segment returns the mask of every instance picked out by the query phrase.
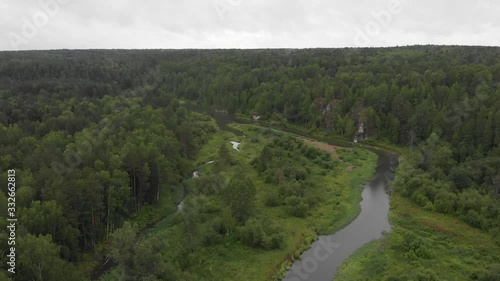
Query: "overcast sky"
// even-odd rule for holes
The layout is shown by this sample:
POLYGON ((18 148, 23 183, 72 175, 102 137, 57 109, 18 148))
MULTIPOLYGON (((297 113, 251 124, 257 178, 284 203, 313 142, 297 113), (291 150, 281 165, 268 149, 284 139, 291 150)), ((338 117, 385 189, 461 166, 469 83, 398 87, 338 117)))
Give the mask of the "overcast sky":
POLYGON ((457 1, 447 0, 150 0, 0 0, 0 50, 51 49, 128 48, 299 48, 322 47, 387 46, 425 44, 469 45, 500 46, 500 1, 490 0, 457 1))

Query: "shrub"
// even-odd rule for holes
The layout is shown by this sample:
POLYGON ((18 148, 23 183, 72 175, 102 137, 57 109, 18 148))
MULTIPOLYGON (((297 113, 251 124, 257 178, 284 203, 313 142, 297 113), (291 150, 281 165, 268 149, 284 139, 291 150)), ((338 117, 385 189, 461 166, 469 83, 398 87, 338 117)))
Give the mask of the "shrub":
POLYGON ((296 196, 290 196, 285 199, 285 203, 289 214, 296 217, 303 218, 307 216, 307 212, 309 208, 309 204, 306 203, 304 199, 296 196))
POLYGON ((295 169, 295 179, 298 181, 305 180, 308 176, 309 175, 307 171, 305 169, 301 168, 299 169, 295 169))
POLYGON ((262 221, 254 217, 248 219, 244 226, 239 229, 239 237, 242 242, 247 245, 251 247, 268 249, 268 250, 281 248, 285 246, 285 242, 284 235, 282 229, 275 225, 270 223, 265 219, 262 221))
POLYGON ((285 244, 285 237, 283 233, 284 232, 277 232, 275 233, 271 232, 271 234, 264 237, 263 245, 265 249, 280 249, 284 248, 285 244))
POLYGON ((428 269, 423 269, 417 273, 417 277, 416 280, 421 281, 438 281, 439 279, 436 274, 432 271, 428 269))
POLYGON ((417 260, 418 258, 418 256, 416 254, 413 250, 409 250, 409 251, 405 253, 405 258, 414 261, 412 260, 417 260))
POLYGON ((462 167, 456 167, 454 168, 453 168, 449 176, 449 178, 454 185, 457 189, 461 190, 465 189, 469 187, 473 184, 473 182, 469 176, 469 171, 462 167))
POLYGON ((428 201, 430 202, 427 202, 425 206, 423 208, 424 210, 429 211, 434 211, 435 209, 433 204, 431 203, 433 202, 428 201))
POLYGON ((214 227, 217 228, 220 226, 210 226, 205 229, 204 233, 203 244, 207 246, 216 245, 222 243, 224 239, 222 235, 219 233, 219 229, 214 229, 214 227))
POLYGON ((457 196, 453 193, 442 189, 438 191, 434 200, 434 206, 436 210, 437 211, 441 213, 447 214, 451 214, 455 212, 456 208, 456 206, 457 196))
POLYGON ((282 200, 278 191, 278 190, 273 189, 272 191, 268 192, 265 198, 265 205, 269 207, 273 207, 278 206, 282 204, 282 200))
POLYGON ((295 196, 299 197, 303 197, 305 193, 304 190, 303 182, 299 182, 295 180, 293 180, 281 185, 280 184, 279 191, 283 198, 284 197, 295 196))
POLYGON ((309 207, 314 206, 319 202, 321 201, 322 197, 321 197, 317 195, 309 195, 305 197, 305 202, 309 207))
POLYGON ((432 253, 428 248, 426 245, 421 245, 415 252, 415 254, 420 258, 428 259, 432 258, 432 253))
POLYGON ((307 158, 311 159, 311 160, 316 158, 318 155, 318 153, 316 149, 312 147, 308 147, 305 154, 307 158))
POLYGON ((464 218, 465 221, 472 226, 477 228, 481 228, 482 227, 484 218, 477 212, 474 210, 469 210, 467 214, 464 218))
POLYGON ((247 220, 244 226, 239 229, 239 236, 242 242, 247 245, 253 247, 263 247, 263 240, 265 235, 264 230, 261 223, 257 219, 252 217, 247 220))
POLYGON ((322 158, 323 160, 328 162, 331 161, 331 155, 327 153, 323 153, 322 158))
POLYGON ((500 264, 496 264, 496 265, 491 266, 487 271, 479 273, 477 277, 477 280, 480 281, 495 281, 500 280, 500 264))
POLYGON ((417 192, 413 193, 413 195, 411 197, 412 200, 420 206, 423 207, 430 203, 429 199, 425 196, 425 192, 422 190, 418 190, 417 192))

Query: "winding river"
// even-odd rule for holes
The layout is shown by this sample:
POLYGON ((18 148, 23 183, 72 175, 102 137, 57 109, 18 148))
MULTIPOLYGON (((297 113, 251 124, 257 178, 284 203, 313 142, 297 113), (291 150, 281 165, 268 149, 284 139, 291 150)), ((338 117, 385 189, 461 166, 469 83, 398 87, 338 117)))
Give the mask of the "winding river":
MULTIPOLYGON (((321 281, 329 281, 333 280, 338 269, 344 261, 363 245, 369 242, 383 237, 383 233, 392 230, 388 219, 390 190, 388 184, 393 178, 395 170, 399 162, 397 155, 374 148, 367 148, 378 155, 378 161, 374 177, 365 184, 362 194, 362 200, 360 204, 361 210, 357 218, 344 228, 330 235, 322 236, 312 244, 310 249, 305 251, 285 275, 284 281, 298 281, 302 280, 321 281)), ((242 123, 252 123, 222 114, 211 114, 221 129, 242 134, 226 125, 231 122, 242 123)), ((300 132, 281 128, 276 128, 307 137, 309 137, 300 132)), ((337 145, 333 140, 317 138, 315 139, 337 145)))
POLYGON ((342 263, 359 248, 365 244, 373 240, 383 238, 383 231, 390 231, 391 229, 388 218, 389 204, 389 191, 388 184, 392 179, 394 174, 394 170, 398 162, 397 157, 388 153, 374 150, 379 157, 375 175, 373 179, 365 184, 362 194, 361 211, 357 218, 344 228, 331 235, 325 236, 320 236, 318 241, 314 242, 309 249, 302 254, 300 259, 295 262, 292 267, 285 276, 284 281, 314 280, 315 281, 330 281, 334 279, 337 270, 342 263))
MULTIPOLYGON (((388 184, 392 179, 399 160, 396 155, 373 148, 367 148, 378 155, 378 162, 374 178, 366 183, 362 193, 361 212, 357 218, 344 228, 331 235, 325 236, 320 236, 318 240, 312 244, 310 249, 305 251, 286 274, 283 281, 298 281, 302 280, 321 281, 330 281, 334 278, 338 268, 355 251, 368 242, 383 237, 383 232, 391 229, 388 219, 389 203, 389 191, 388 184)), ((241 137, 243 133, 226 125, 230 123, 238 123, 251 124, 255 122, 237 119, 227 114, 211 113, 212 117, 216 120, 220 129, 232 132, 237 136, 241 137)), ((96 268, 92 275, 92 280, 96 280, 117 264, 107 259, 96 268)), ((320 141, 339 146, 346 146, 345 142, 338 142, 330 139, 314 138, 320 141)), ((272 128, 285 131, 306 137, 310 137, 301 132, 284 128, 272 128)), ((198 174, 198 168, 192 173, 195 178, 198 174)), ((204 112, 195 108, 190 108, 195 111, 204 112)), ((182 208, 182 202, 178 207, 182 208)), ((204 165, 214 162, 210 161, 204 165)))

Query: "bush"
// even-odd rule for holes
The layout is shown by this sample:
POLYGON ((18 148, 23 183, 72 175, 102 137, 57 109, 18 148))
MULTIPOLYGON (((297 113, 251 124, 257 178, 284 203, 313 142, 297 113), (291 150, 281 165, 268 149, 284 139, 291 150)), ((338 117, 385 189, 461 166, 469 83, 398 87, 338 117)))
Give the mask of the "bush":
POLYGON ((305 193, 304 190, 303 182, 299 182, 295 180, 293 180, 281 185, 280 184, 279 191, 281 196, 284 197, 296 196, 297 197, 303 197, 305 193))
POLYGON ((314 206, 323 199, 322 198, 322 197, 318 195, 308 195, 304 198, 304 202, 310 207, 314 206))
POLYGON ((438 281, 439 279, 436 274, 432 271, 428 269, 424 269, 424 270, 418 272, 416 280, 421 281, 438 281))
POLYGON ((301 168, 299 169, 294 169, 295 171, 291 174, 294 174, 294 178, 298 181, 305 180, 309 175, 307 171, 305 169, 301 168))
POLYGON ((270 168, 269 170, 267 170, 263 173, 264 181, 265 183, 270 184, 274 184, 276 183, 276 179, 274 175, 273 176, 273 172, 270 168))
POLYGON ((447 214, 451 214, 455 212, 456 208, 456 206, 457 196, 453 193, 442 189, 440 190, 439 190, 434 200, 434 206, 436 210, 437 211, 441 213, 447 214))
POLYGON ((312 147, 308 147, 306 150, 305 155, 307 158, 311 159, 311 160, 316 158, 318 156, 318 152, 317 149, 316 149, 312 147))
POLYGON ((496 281, 500 280, 500 264, 496 264, 496 265, 491 266, 487 271, 479 273, 477 277, 477 280, 480 281, 496 281))
POLYGON ((263 248, 268 250, 281 248, 285 246, 285 241, 283 232, 278 226, 271 224, 266 220, 262 221, 254 217, 248 219, 244 226, 239 228, 239 237, 242 242, 248 246, 256 248, 263 248))
POLYGON ((454 185, 457 189, 461 190, 465 189, 469 187, 473 184, 473 182, 469 176, 469 171, 462 167, 457 167, 453 168, 449 176, 449 178, 454 185))
POLYGON ((332 162, 328 161, 323 161, 321 164, 322 168, 325 169, 332 169, 334 168, 334 164, 332 162))
POLYGON ((328 153, 323 153, 322 156, 321 156, 324 161, 329 162, 332 160, 331 155, 328 153))
POLYGON ((481 228, 483 225, 483 218, 479 213, 474 210, 469 210, 467 214, 464 218, 465 221, 472 226, 477 228, 481 228))
POLYGON ((318 157, 319 158, 315 158, 313 161, 314 164, 321 165, 323 163, 322 159, 318 157))
POLYGON ((296 196, 290 196, 285 199, 285 204, 287 208, 289 214, 296 217, 303 218, 307 216, 307 212, 309 208, 309 204, 306 203, 304 199, 296 196))
POLYGON ((429 201, 423 208, 424 210, 429 211, 435 211, 434 204, 433 206, 432 202, 429 201))
POLYGON ((405 253, 405 258, 409 260, 413 261, 418 259, 418 257, 414 251, 415 250, 409 250, 409 251, 405 253))
POLYGON ((263 228, 261 224, 257 219, 252 217, 247 220, 244 226, 239 229, 239 236, 242 242, 247 245, 251 247, 263 247, 263 241, 265 234, 263 228))
POLYGON ((416 248, 415 254, 420 258, 429 259, 433 257, 432 252, 428 249, 427 245, 423 244, 425 245, 421 245, 417 250, 416 248))
POLYGON ((274 189, 273 190, 267 193, 265 199, 264 198, 265 205, 269 207, 273 207, 278 206, 282 204, 282 200, 278 191, 274 189))
POLYGON ((285 237, 283 233, 284 232, 279 232, 275 233, 271 233, 270 235, 264 237, 264 248, 267 249, 280 249, 284 248, 285 244, 285 237))
POLYGON ((220 229, 213 229, 215 228, 213 227, 218 228, 218 226, 210 226, 206 228, 204 233, 203 244, 206 246, 216 245, 221 243, 224 241, 224 237, 219 233, 220 229))
POLYGON ((413 195, 411 197, 412 200, 419 205, 419 206, 424 207, 429 203, 430 203, 429 199, 425 196, 425 192, 422 190, 418 190, 417 192, 413 193, 413 195))

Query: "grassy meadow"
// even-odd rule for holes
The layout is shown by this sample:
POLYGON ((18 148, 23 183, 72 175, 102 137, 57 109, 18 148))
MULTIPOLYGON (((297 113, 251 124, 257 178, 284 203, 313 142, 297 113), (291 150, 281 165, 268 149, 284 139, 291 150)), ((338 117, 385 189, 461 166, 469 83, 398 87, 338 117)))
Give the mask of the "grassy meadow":
POLYGON ((456 218, 441 214, 427 211, 399 195, 395 194, 391 198, 390 219, 393 229, 385 238, 369 243, 357 251, 343 264, 334 280, 341 281, 370 280, 447 280, 451 281, 468 280, 476 280, 487 281, 500 280, 498 273, 500 268, 500 247, 492 241, 491 237, 482 231, 472 227, 456 218))
MULTIPOLYGON (((374 153, 357 148, 351 149, 329 146, 323 143, 322 150, 315 148, 319 143, 306 142, 289 134, 257 126, 236 124, 231 126, 241 131, 244 135, 238 136, 226 131, 219 131, 213 137, 200 151, 195 162, 198 167, 210 161, 216 161, 199 169, 200 177, 196 179, 189 179, 190 197, 195 197, 196 189, 211 175, 215 174, 219 166, 221 146, 226 146, 234 165, 229 165, 222 174, 223 185, 229 185, 231 177, 243 175, 252 181, 256 189, 254 207, 251 215, 261 220, 266 224, 278 227, 283 239, 280 248, 268 249, 248 246, 236 237, 239 227, 211 242, 207 242, 207 226, 224 217, 223 208, 225 203, 218 192, 196 196, 203 206, 198 214, 197 233, 201 240, 195 250, 186 252, 182 245, 186 243, 185 230, 180 213, 172 212, 175 207, 171 202, 169 206, 159 206, 167 215, 148 231, 144 239, 156 239, 165 243, 166 247, 162 254, 165 264, 175 270, 175 268, 191 273, 182 277, 186 280, 245 280, 250 281, 279 280, 294 261, 321 234, 331 233, 343 227, 356 218, 360 210, 359 204, 363 185, 373 174, 377 157, 374 153), (277 185, 269 181, 269 173, 258 171, 255 164, 256 160, 266 146, 282 138, 294 139, 294 146, 303 147, 301 151, 284 151, 279 161, 289 161, 299 171, 303 170, 307 177, 307 197, 311 205, 302 216, 290 216, 290 207, 283 203, 269 204, 269 195, 276 193, 277 185), (239 151, 233 149, 230 141, 240 142, 239 151), (304 157, 303 151, 317 155, 315 159, 304 157)), ((115 269, 100 280, 116 280, 119 274, 115 269)))

